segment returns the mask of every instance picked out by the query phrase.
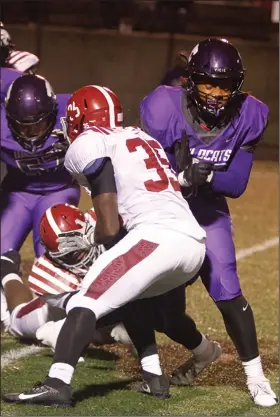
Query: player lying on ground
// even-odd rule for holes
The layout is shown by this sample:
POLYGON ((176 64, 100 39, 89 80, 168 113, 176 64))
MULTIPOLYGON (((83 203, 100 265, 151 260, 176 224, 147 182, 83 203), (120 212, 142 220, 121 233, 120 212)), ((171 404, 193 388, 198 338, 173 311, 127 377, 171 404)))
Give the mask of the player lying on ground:
MULTIPOLYGON (((48 304, 44 299, 37 296, 44 294, 65 294, 78 289, 85 273, 97 257, 102 248, 98 247, 87 248, 79 252, 58 257, 58 251, 52 258, 52 251, 55 243, 45 231, 52 232, 46 216, 44 215, 40 224, 42 242, 46 248, 46 253, 39 258, 33 266, 29 278, 29 287, 22 282, 19 272, 20 257, 17 251, 12 250, 3 254, 1 265, 2 282, 11 316, 9 331, 17 337, 25 339, 34 339, 54 349, 58 335, 66 315, 64 310, 48 304), (8 260, 13 261, 15 265, 8 260)), ((60 225, 61 231, 74 231, 81 228, 81 224, 88 225, 82 212, 74 206, 60 204, 49 209, 52 213, 47 212, 48 216, 53 216, 60 225)), ((120 342, 132 344, 123 326, 114 324, 103 328, 99 328, 93 334, 91 343, 98 345, 120 342)), ((91 218, 90 214, 86 213, 87 219, 91 218)))
MULTIPOLYGON (((60 141, 61 124, 60 117, 65 115, 66 105, 69 95, 65 94, 55 95, 49 82, 42 77, 35 75, 22 75, 10 85, 5 100, 5 110, 1 111, 1 159, 7 166, 7 173, 1 184, 0 215, 1 239, 1 254, 12 248, 19 251, 29 233, 33 231, 33 242, 36 259, 40 257, 45 250, 40 240, 39 223, 42 216, 49 207, 57 203, 67 203, 77 205, 80 197, 80 188, 63 166, 65 151, 59 148, 54 148, 60 141), (18 219, 17 228, 13 227, 15 219, 18 219)), ((1 296, 1 321, 4 321, 6 328, 9 324, 9 316, 2 302, 6 300, 1 296)))
MULTIPOLYGON (((33 267, 29 279, 30 289, 23 284, 19 275, 15 272, 7 278, 10 269, 14 266, 4 261, 2 275, 5 291, 8 296, 8 304, 11 310, 11 322, 10 329, 11 333, 19 337, 28 338, 36 338, 44 344, 54 349, 58 335, 64 321, 64 312, 47 304, 42 298, 33 299, 31 288, 35 294, 57 294, 76 290, 89 267, 103 249, 94 247, 90 243, 95 225, 95 213, 91 210, 84 215, 80 210, 72 206, 60 204, 49 208, 40 223, 40 232, 42 241, 47 251, 45 255, 41 256, 33 267), (62 253, 57 242, 58 228, 60 233, 64 233, 69 247, 66 254, 65 242, 62 238, 64 248, 62 253)), ((219 345, 205 337, 197 330, 192 318, 185 314, 184 297, 185 288, 183 286, 161 296, 132 303, 130 315, 119 312, 117 317, 110 318, 111 324, 104 328, 100 328, 102 323, 98 323, 98 330, 94 334, 92 343, 97 344, 120 342, 132 347, 132 343, 122 323, 115 326, 118 317, 124 320, 139 353, 142 370, 155 374, 161 369, 150 359, 154 353, 150 347, 154 342, 154 329, 164 333, 193 352, 193 360, 188 362, 185 366, 184 380, 186 384, 191 384, 195 375, 199 373, 208 365, 218 358, 221 352, 219 345), (185 328, 192 327, 192 340, 185 336, 185 328)), ((15 252, 8 252, 4 256, 9 259, 15 252)), ((137 388, 140 392, 144 386, 139 384, 137 388)), ((151 385, 151 394, 154 394, 155 387, 151 385)))
MULTIPOLYGON (((54 359, 47 378, 42 384, 20 394, 7 394, 3 397, 6 401, 38 404, 68 406, 73 404, 71 382, 77 362, 83 351, 90 342, 97 320, 139 298, 147 298, 163 294, 190 281, 198 272, 203 262, 205 254, 205 232, 198 225, 181 193, 177 178, 170 168, 163 149, 159 143, 136 127, 122 128, 123 113, 119 98, 109 89, 97 86, 89 86, 81 89, 72 95, 67 105, 66 134, 70 143, 65 162, 66 169, 90 188, 94 210, 97 217, 94 239, 96 244, 104 244, 107 250, 99 256, 87 273, 81 284, 80 290, 69 299, 66 305, 67 316, 58 337, 55 349, 54 359), (120 217, 127 232, 125 237, 120 222, 120 217)), ((151 378, 158 381, 166 379, 165 375, 151 375, 151 378)))
POLYGON ((166 151, 173 168, 178 174, 183 193, 188 200, 191 209, 199 223, 207 233, 206 256, 200 275, 203 283, 222 315, 226 329, 236 348, 247 377, 247 384, 250 394, 257 405, 264 406, 274 406, 277 402, 277 398, 263 372, 258 346, 253 311, 242 293, 237 273, 232 224, 226 197, 237 198, 245 192, 254 159, 254 150, 261 139, 267 124, 269 110, 265 104, 241 90, 244 79, 245 72, 240 55, 235 47, 224 39, 208 39, 196 45, 190 55, 188 66, 189 76, 186 88, 160 86, 142 100, 140 112, 144 130, 159 141, 166 151))

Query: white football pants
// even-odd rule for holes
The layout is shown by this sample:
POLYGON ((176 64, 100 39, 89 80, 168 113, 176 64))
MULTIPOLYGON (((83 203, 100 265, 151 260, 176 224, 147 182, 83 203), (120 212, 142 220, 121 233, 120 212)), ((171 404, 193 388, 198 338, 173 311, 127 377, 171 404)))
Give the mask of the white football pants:
POLYGON ((160 227, 147 227, 130 231, 122 240, 109 250, 103 253, 95 262, 89 270, 82 282, 80 291, 69 300, 66 308, 67 312, 76 307, 83 307, 91 309, 95 314, 97 319, 107 314, 133 300, 139 298, 156 296, 169 291, 191 280, 199 270, 205 257, 205 242, 196 240, 180 232, 160 227))

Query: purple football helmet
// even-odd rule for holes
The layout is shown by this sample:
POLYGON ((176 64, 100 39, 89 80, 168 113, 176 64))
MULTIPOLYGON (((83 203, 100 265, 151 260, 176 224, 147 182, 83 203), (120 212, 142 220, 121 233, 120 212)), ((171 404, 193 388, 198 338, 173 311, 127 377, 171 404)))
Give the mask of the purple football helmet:
POLYGON ((240 93, 244 79, 245 73, 241 57, 237 49, 225 39, 211 38, 201 42, 195 46, 190 55, 189 60, 189 74, 188 91, 202 117, 209 115, 219 116, 233 101, 240 93), (199 93, 197 86, 199 84, 206 84, 217 85, 221 88, 230 90, 230 96, 221 96, 199 93))
POLYGON ((42 147, 52 131, 56 122, 57 112, 57 106, 56 97, 51 86, 47 80, 38 75, 31 74, 27 74, 21 76, 12 83, 8 90, 5 100, 6 115, 9 127, 15 140, 25 149, 32 152, 36 152, 41 147, 42 147))

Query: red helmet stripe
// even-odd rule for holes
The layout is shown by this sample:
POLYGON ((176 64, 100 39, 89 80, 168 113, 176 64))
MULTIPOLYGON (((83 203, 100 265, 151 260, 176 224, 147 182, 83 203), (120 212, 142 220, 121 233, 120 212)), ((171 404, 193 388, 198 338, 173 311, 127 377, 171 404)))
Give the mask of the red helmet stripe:
POLYGON ((57 237, 61 232, 61 231, 56 222, 52 214, 52 207, 47 209, 46 214, 47 219, 52 229, 56 235, 57 237))
POLYGON ((116 127, 115 116, 115 107, 112 99, 108 91, 107 92, 105 88, 95 85, 92 85, 92 86, 100 91, 104 96, 108 104, 109 110, 110 127, 112 128, 116 127))

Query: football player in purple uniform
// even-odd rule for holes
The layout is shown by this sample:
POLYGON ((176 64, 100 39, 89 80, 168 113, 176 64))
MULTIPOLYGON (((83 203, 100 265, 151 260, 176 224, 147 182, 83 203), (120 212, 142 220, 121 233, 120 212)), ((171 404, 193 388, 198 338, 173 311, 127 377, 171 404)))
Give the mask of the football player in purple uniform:
MULTIPOLYGON (((34 248, 36 259, 46 251, 40 241, 39 224, 41 217, 50 206, 60 203, 67 203, 78 206, 80 195, 80 189, 63 166, 65 151, 60 146, 54 146, 60 143, 61 133, 60 117, 65 115, 67 101, 70 96, 66 94, 55 95, 49 82, 41 76, 26 74, 16 79, 8 89, 5 101, 5 110, 1 107, 1 160, 7 165, 7 173, 1 184, 0 218, 1 232, 1 254, 10 249, 20 250, 28 234, 32 231, 34 248)), ((3 315, 6 310, 2 306, 1 311, 1 321, 4 320, 3 315)), ((9 317, 4 317, 7 322, 9 317)))
MULTIPOLYGON (((231 218, 225 197, 238 198, 246 191, 254 157, 254 150, 261 139, 267 124, 269 110, 265 104, 241 90, 245 73, 241 57, 236 48, 225 39, 210 38, 201 42, 191 51, 188 64, 189 77, 186 88, 176 87, 160 86, 142 100, 140 110, 143 129, 162 144, 178 177, 184 193, 197 220, 207 233, 207 245, 206 258, 200 274, 203 283, 222 315, 226 329, 237 350, 247 378, 247 384, 250 394, 257 405, 264 406, 274 406, 277 402, 277 398, 263 372, 258 346, 253 311, 242 293, 237 273, 235 251, 233 240, 231 218)), ((178 377, 176 382, 181 383, 178 377)))

